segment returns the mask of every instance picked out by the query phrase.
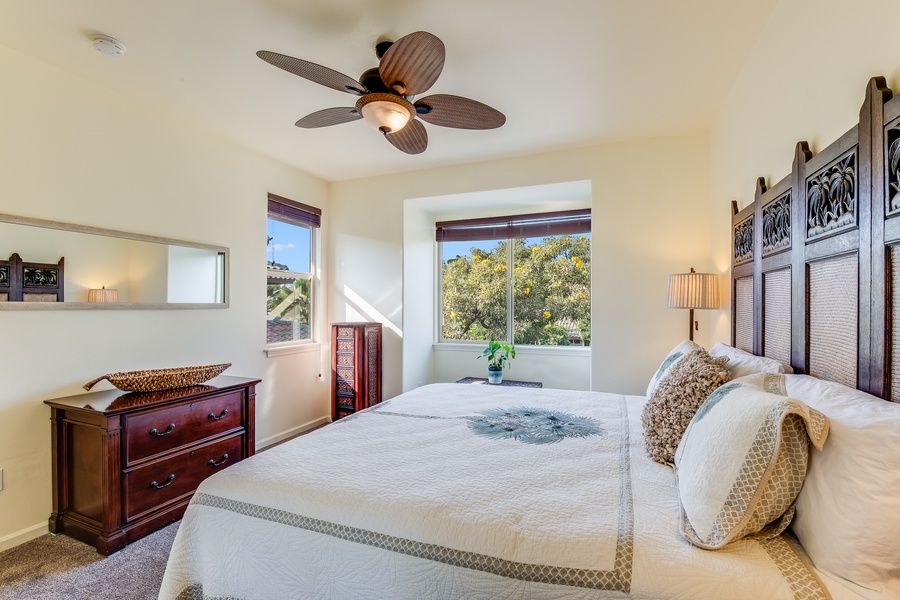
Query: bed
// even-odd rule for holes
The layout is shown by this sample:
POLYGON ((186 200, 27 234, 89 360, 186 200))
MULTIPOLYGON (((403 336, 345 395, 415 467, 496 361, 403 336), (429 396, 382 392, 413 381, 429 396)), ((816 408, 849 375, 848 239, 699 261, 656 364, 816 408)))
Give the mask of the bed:
POLYGON ((793 590, 820 587, 814 575, 786 537, 764 542, 747 540, 718 553, 694 548, 678 535, 678 502, 672 470, 649 460, 641 442, 640 413, 645 397, 544 389, 434 384, 413 391, 249 459, 204 482, 182 523, 167 570, 161 598, 625 598, 825 598, 824 593, 796 596, 793 590), (529 428, 521 422, 530 415, 548 425, 529 428), (565 426, 553 433, 553 416, 565 426))
MULTIPOLYGON (((900 597, 900 403, 900 355, 891 334, 895 303, 900 303, 900 261, 892 261, 900 237, 900 189, 900 107, 879 77, 869 82, 859 124, 815 157, 799 143, 791 175, 769 189, 760 181, 754 203, 735 214, 732 277, 733 337, 726 351, 729 366, 750 366, 731 383, 762 375, 766 394, 774 389, 824 418, 831 430, 803 465, 802 488, 791 500, 789 529, 774 535, 736 538, 717 550, 701 549, 684 534, 687 470, 676 456, 677 472, 648 458, 644 413, 658 395, 625 396, 595 392, 441 384, 421 387, 234 465, 202 482, 176 535, 159 598, 574 599, 820 599, 851 600, 900 597)), ((704 398, 679 447, 700 429, 699 414, 713 415, 712 394, 704 398)), ((657 384, 679 364, 666 358, 654 378, 657 384)))

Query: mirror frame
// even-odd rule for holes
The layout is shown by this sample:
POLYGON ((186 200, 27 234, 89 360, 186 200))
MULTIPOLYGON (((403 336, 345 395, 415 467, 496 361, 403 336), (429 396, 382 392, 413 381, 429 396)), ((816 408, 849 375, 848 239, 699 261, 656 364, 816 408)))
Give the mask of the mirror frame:
POLYGON ((212 250, 224 254, 223 285, 223 303, 127 303, 51 302, 0 302, 0 311, 44 310, 160 310, 183 309, 218 309, 229 308, 230 284, 230 253, 227 247, 205 244, 154 236, 35 218, 0 213, 0 223, 4 223, 58 230, 75 233, 79 233, 192 248, 212 250))

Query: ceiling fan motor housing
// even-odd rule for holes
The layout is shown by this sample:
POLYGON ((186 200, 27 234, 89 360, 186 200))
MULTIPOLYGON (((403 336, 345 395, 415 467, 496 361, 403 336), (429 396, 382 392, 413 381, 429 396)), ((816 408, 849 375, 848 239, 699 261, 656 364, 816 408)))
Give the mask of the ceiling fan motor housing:
POLYGON ((359 79, 360 84, 369 92, 380 92, 387 93, 391 91, 382 81, 378 67, 373 67, 362 74, 359 79))

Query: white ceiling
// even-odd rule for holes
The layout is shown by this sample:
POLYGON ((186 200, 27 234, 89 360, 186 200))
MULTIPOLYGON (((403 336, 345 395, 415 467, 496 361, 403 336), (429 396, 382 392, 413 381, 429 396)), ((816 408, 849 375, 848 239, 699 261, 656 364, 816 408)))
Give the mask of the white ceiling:
POLYGON ((449 165, 708 128, 778 0, 351 0, 0 0, 0 43, 69 71, 174 117, 186 121, 330 181, 449 165), (394 39, 420 29, 437 35, 447 47, 446 64, 438 81, 427 93, 453 93, 487 103, 508 116, 501 129, 482 131, 448 129, 426 124, 430 147, 415 157, 398 151, 362 121, 313 130, 298 129, 293 122, 312 111, 335 106, 352 106, 356 97, 323 87, 269 65, 254 55, 264 48, 321 64, 355 78, 377 63, 373 47, 379 39, 394 39), (109 58, 92 49, 90 36, 101 32, 119 38, 128 48, 124 59, 109 58))

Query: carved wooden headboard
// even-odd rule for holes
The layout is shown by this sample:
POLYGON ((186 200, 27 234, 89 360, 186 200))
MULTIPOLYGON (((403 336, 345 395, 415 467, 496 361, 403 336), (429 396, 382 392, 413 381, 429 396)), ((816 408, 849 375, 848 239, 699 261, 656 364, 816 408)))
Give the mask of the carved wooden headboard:
POLYGON ((0 301, 21 301, 60 302, 64 301, 64 258, 60 258, 59 263, 39 263, 22 261, 18 254, 14 253, 8 260, 0 260, 0 301))
POLYGON ((894 98, 883 77, 875 77, 868 84, 858 124, 815 156, 804 141, 797 144, 791 174, 771 187, 760 177, 753 203, 739 211, 733 202, 732 343, 737 347, 791 364, 799 372, 838 382, 896 402, 900 400, 900 336, 892 333, 893 314, 900 316, 900 122, 900 97, 894 98))

